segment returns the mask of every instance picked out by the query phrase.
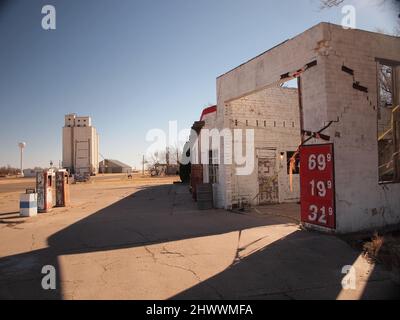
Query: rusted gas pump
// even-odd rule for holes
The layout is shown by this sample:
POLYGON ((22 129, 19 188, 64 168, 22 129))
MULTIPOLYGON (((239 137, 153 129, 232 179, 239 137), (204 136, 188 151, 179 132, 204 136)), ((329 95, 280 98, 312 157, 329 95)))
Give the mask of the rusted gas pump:
POLYGON ((37 203, 39 213, 45 213, 50 211, 54 207, 53 201, 54 201, 53 197, 54 179, 54 170, 45 170, 42 172, 38 172, 36 176, 37 203))
POLYGON ((65 170, 58 170, 56 173, 56 206, 59 207, 66 207, 68 206, 70 202, 69 181, 69 175, 67 171, 65 170))

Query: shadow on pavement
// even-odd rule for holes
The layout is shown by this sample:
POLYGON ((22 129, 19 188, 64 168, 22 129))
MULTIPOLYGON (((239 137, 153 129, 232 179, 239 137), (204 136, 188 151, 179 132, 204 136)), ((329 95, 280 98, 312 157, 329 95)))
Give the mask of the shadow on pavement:
POLYGON ((18 212, 12 212, 4 213, 0 213, 0 217, 4 216, 15 215, 15 216, 20 214, 20 212, 16 211, 18 212))
MULTIPOLYGON (((359 256, 359 252, 354 251, 345 243, 332 236, 303 231, 297 231, 267 246, 261 250, 232 265, 221 273, 171 298, 175 300, 217 299, 236 300, 323 300, 336 300, 342 291, 341 283, 344 276, 341 269, 346 265, 352 265, 359 256)), ((399 298, 398 288, 391 283, 384 289, 381 283, 374 288, 367 288, 362 295, 363 299, 392 299, 399 298)), ((379 272, 368 279, 375 284, 375 275, 381 280, 379 272)))
MULTIPOLYGON (((48 238, 48 248, 0 258, 0 299, 62 299, 62 290, 59 277, 57 281, 57 289, 48 291, 42 289, 41 282, 44 276, 41 272, 43 266, 50 265, 55 266, 58 276, 61 272, 57 257, 62 255, 75 254, 135 247, 166 242, 220 234, 266 225, 265 220, 233 214, 222 210, 198 211, 192 201, 187 201, 190 197, 184 186, 185 191, 175 192, 176 188, 172 185, 166 185, 145 188, 113 204, 54 234, 48 238), (181 199, 187 202, 182 204, 181 199)), ((271 220, 271 224, 278 223, 271 220)))
MULTIPOLYGON (((62 271, 58 261, 60 256, 135 247, 172 241, 215 235, 268 225, 285 224, 288 220, 272 217, 265 219, 250 216, 233 214, 222 210, 198 211, 184 187, 176 187, 172 185, 166 185, 145 188, 85 218, 54 234, 48 238, 48 248, 0 258, 0 299, 63 299, 60 277, 57 278, 57 290, 51 291, 43 290, 41 286, 42 277, 41 270, 44 265, 52 265, 56 268, 58 277, 62 271)), ((341 290, 342 267, 354 263, 360 253, 352 249, 344 242, 332 236, 323 236, 312 232, 298 231, 235 263, 221 273, 177 295, 172 299, 305 299, 309 298, 336 299, 341 290)))

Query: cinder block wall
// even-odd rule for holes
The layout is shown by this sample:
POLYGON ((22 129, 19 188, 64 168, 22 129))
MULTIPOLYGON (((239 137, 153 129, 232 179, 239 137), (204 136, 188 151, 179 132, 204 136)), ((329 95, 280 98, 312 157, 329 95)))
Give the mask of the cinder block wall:
MULTIPOLYGON (((286 41, 223 75, 217 78, 217 101, 218 105, 217 118, 217 127, 221 130, 224 128, 229 128, 231 124, 229 103, 233 101, 270 87, 277 86, 281 80, 281 75, 298 70, 307 64, 315 60, 319 55, 318 49, 320 45, 325 37, 325 31, 324 24, 319 24, 296 37, 286 41)), ((221 165, 220 172, 220 182, 218 190, 219 207, 229 209, 232 204, 232 195, 234 191, 232 188, 232 173, 235 168, 229 165, 221 165)), ((318 69, 320 74, 317 78, 313 79, 308 90, 316 93, 314 97, 308 97, 310 101, 314 98, 313 104, 319 104, 322 109, 318 112, 324 113, 326 103, 326 99, 323 88, 325 88, 324 66, 319 64, 312 69, 318 69)))
MULTIPOLYGON (((314 132, 318 131, 331 121, 336 121, 325 133, 331 136, 335 151, 337 233, 353 232, 386 226, 400 222, 400 184, 379 185, 378 179, 377 108, 377 91, 376 58, 400 61, 400 42, 399 38, 358 30, 345 30, 338 26, 325 23, 321 23, 296 37, 285 42, 218 78, 217 83, 218 116, 216 125, 221 129, 230 127, 229 103, 266 87, 276 85, 280 80, 281 75, 299 69, 311 61, 317 60, 318 65, 301 74, 304 129, 314 132), (368 88, 368 94, 352 88, 355 81, 368 88), (341 70, 342 64, 354 70, 354 78, 341 70)), ((232 203, 232 166, 220 166, 219 206, 229 208, 232 203)), ((309 144, 324 143, 320 140, 312 139, 309 144)))
POLYGON ((244 154, 246 149, 245 144, 246 143, 244 130, 249 129, 254 130, 255 138, 255 153, 252 155, 255 160, 255 165, 252 174, 247 176, 237 176, 235 168, 232 168, 232 200, 233 204, 237 203, 242 199, 244 199, 253 205, 259 204, 258 162, 259 150, 269 148, 275 149, 276 169, 278 176, 279 202, 294 202, 299 200, 299 175, 293 175, 293 191, 290 191, 289 184, 289 176, 287 173, 287 164, 286 151, 296 151, 300 141, 300 124, 298 91, 294 88, 283 88, 275 86, 263 90, 240 99, 234 101, 229 104, 229 109, 230 127, 233 129, 239 129, 243 130, 243 142, 242 149, 244 154), (279 159, 281 151, 285 153, 284 160, 279 159))
MULTIPOLYGON (((325 65, 326 90, 327 100, 326 110, 329 121, 337 121, 329 128, 328 133, 332 136, 335 150, 336 206, 337 216, 337 230, 342 233, 353 232, 381 227, 400 222, 400 184, 379 185, 378 160, 377 125, 378 100, 377 91, 377 65, 376 58, 400 61, 400 38, 397 38, 359 30, 345 30, 338 26, 332 25, 325 25, 327 50, 325 55, 321 57, 325 65), (368 93, 362 92, 352 88, 355 81, 368 89, 368 93), (342 71, 343 64, 354 71, 354 76, 342 71)), ((318 118, 311 112, 307 112, 304 118, 313 119, 318 118)))

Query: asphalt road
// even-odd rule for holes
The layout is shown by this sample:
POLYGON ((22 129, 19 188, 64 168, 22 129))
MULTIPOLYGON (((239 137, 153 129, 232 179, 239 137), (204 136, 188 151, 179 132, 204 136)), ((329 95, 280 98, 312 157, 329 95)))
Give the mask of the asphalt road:
MULTIPOLYGON (((28 188, 35 188, 35 178, 0 178, 0 193, 19 192, 24 192, 28 188)), ((113 181, 111 180, 119 181, 124 178, 126 178, 126 174, 112 174, 104 175, 100 174, 97 176, 92 178, 92 180, 97 182, 106 181, 113 181)), ((134 179, 140 178, 139 174, 134 175, 134 179)))
POLYGON ((17 192, 24 192, 28 188, 34 188, 35 186, 35 179, 33 178, 20 178, 16 179, 0 179, 0 193, 17 192))

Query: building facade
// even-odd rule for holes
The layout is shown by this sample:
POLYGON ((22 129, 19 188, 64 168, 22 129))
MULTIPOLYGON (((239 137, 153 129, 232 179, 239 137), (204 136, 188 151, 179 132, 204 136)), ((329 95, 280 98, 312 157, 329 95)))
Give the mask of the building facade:
MULTIPOLYGON (((296 125, 300 125, 302 145, 308 147, 330 144, 334 151, 334 186, 335 227, 328 229, 311 224, 309 227, 338 233, 346 233, 385 227, 400 223, 400 121, 399 102, 400 38, 361 30, 346 30, 339 26, 326 23, 320 23, 292 39, 288 40, 225 74, 217 78, 217 128, 221 130, 232 126, 234 102, 269 88, 275 88, 287 81, 297 78, 299 82, 299 121, 296 125)), ((232 172, 232 165, 226 165, 222 159, 219 169, 219 180, 217 186, 218 206, 228 209, 232 207, 238 190, 232 172)), ((309 216, 319 216, 323 213, 310 211, 309 216)), ((300 178, 303 173, 300 166, 300 178)))
MULTIPOLYGON (((245 131, 251 129, 254 133, 254 165, 250 174, 242 175, 237 175, 235 166, 231 166, 229 171, 225 172, 230 178, 230 185, 227 184, 228 179, 220 179, 220 168, 224 167, 217 155, 218 150, 208 150, 208 155, 203 154, 205 150, 200 150, 202 159, 208 159, 207 164, 203 164, 203 181, 214 185, 214 205, 221 207, 222 198, 218 189, 231 188, 229 208, 238 208, 248 205, 256 205, 298 202, 300 197, 299 170, 294 170, 291 179, 289 173, 290 166, 289 162, 301 142, 298 89, 276 86, 260 91, 230 102, 224 116, 228 124, 224 129, 228 128, 230 132, 237 130, 245 131)), ((218 115, 216 106, 204 109, 201 120, 204 124, 201 130, 210 130, 217 129, 218 115)), ((242 151, 246 150, 246 140, 243 140, 242 151)), ((200 133, 200 146, 202 137, 200 133)))
POLYGON ((96 175, 99 171, 99 136, 95 127, 92 126, 91 117, 81 117, 74 114, 69 114, 65 116, 65 124, 63 128, 63 160, 62 162, 63 168, 67 169, 71 174, 85 174, 96 175))
POLYGON ((99 163, 99 173, 105 173, 109 174, 114 173, 122 173, 131 174, 132 172, 132 167, 126 164, 121 162, 121 161, 109 159, 105 159, 99 163))

